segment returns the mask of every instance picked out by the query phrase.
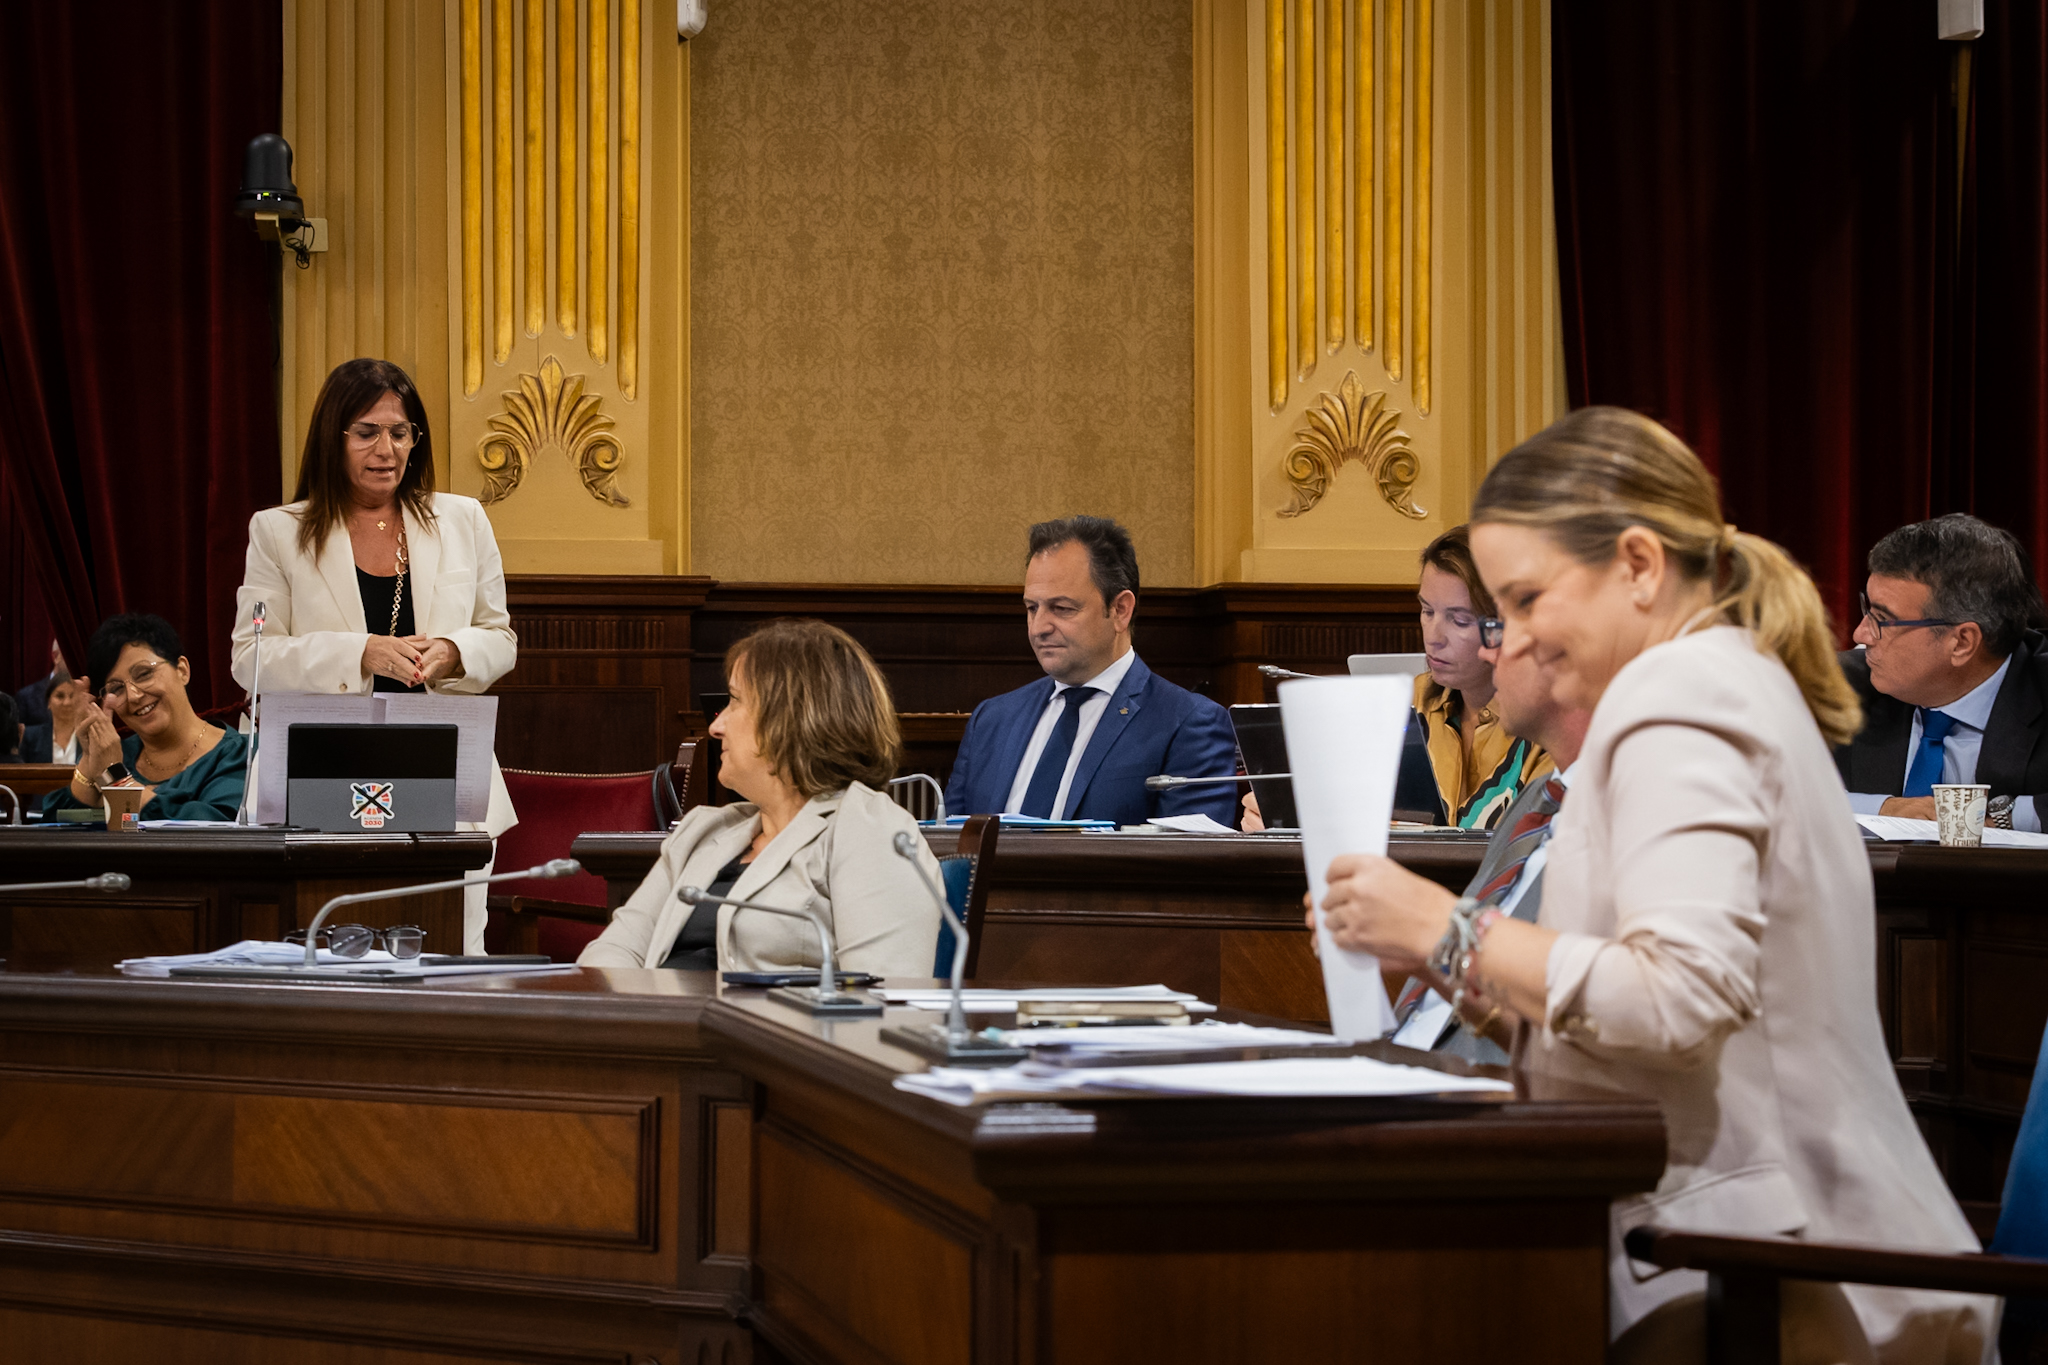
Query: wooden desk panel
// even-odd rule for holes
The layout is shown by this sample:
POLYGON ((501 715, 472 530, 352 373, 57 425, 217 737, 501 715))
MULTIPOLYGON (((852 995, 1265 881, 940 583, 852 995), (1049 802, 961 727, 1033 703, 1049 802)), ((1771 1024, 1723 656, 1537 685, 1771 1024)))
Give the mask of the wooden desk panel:
MULTIPOLYGON (((745 1287, 744 1264, 705 1246, 720 1168, 710 1139, 716 1108, 744 1105, 743 1082, 703 1050, 696 1022, 709 974, 594 972, 413 988, 279 987, 0 974, 0 1272, 16 1309, 83 1316, 132 1358, 203 1358, 222 1327, 269 1338, 270 1360, 353 1342, 357 1360, 431 1357, 696 1361, 698 1349, 745 1352, 727 1301, 745 1287)), ((22 1322, 27 1339, 58 1330, 46 1322, 22 1322)))
POLYGON ((1497 1328, 1433 1318, 1480 1275, 1545 1332, 1512 1353, 1525 1361, 1599 1361, 1605 1344, 1606 1203, 1655 1184, 1665 1155, 1655 1106, 1585 1090, 1377 1101, 1121 1102, 956 1109, 894 1090, 893 1076, 919 1064, 879 1040, 880 1021, 817 1022, 745 992, 717 1000, 708 973, 585 971, 406 988, 271 986, 0 973, 0 1357, 407 1362, 484 1359, 746 1365, 758 1330, 782 1360, 1019 1362, 1153 1359, 1166 1341, 1188 1362, 1307 1359, 1361 1331, 1458 1353, 1496 1347, 1497 1328))
MULTIPOLYGON (((789 1360, 960 1362, 1293 1361, 1347 1358, 1361 1339, 1409 1346, 1413 1355, 1452 1360, 1601 1361, 1606 1345, 1605 1274, 1609 1200, 1654 1182, 1663 1165, 1662 1127, 1654 1105, 1586 1091, 1523 1094, 1511 1102, 1449 1097, 1393 1101, 1276 1102, 1156 1101, 950 1108, 903 1095, 888 1084, 906 1056, 880 1042, 874 1021, 806 1025, 766 1004, 738 1000, 707 1011, 703 1027, 757 1087, 756 1329, 789 1360), (1488 1314, 1469 1313, 1471 1284, 1489 1284, 1488 1314)), ((1409 1061, 1417 1055, 1382 1045, 1383 1055, 1409 1061)))
MULTIPOLYGON (((289 929, 306 927, 334 895, 457 878, 482 867, 490 857, 491 840, 481 832, 440 835, 287 833, 276 830, 159 830, 128 834, 30 827, 0 827, 0 883, 73 880, 105 872, 125 872, 135 883, 129 893, 0 891, 0 957, 15 962, 66 960, 105 966, 126 957, 207 951, 248 938, 278 939, 289 929)), ((463 941, 461 892, 446 891, 348 908, 341 921, 380 927, 414 923, 426 931, 427 951, 459 952, 463 941)))

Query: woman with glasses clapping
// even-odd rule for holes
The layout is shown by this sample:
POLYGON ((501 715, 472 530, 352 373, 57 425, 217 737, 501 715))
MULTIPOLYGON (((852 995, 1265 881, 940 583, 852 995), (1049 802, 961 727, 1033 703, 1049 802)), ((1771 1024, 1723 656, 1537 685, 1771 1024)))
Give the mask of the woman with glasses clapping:
MULTIPOLYGON (((401 367, 377 359, 355 359, 338 366, 325 380, 310 419, 293 502, 253 517, 234 639, 234 676, 246 688, 254 685, 255 635, 251 612, 259 601, 268 607, 261 650, 265 690, 351 694, 387 691, 484 692, 517 662, 499 551, 483 506, 473 498, 436 492, 427 414, 415 386, 401 367)), ((495 762, 489 812, 481 827, 495 838, 517 821, 495 762)), ((464 953, 482 952, 484 888, 474 887, 466 903, 464 953)))
POLYGON ((232 820, 241 804, 244 787, 245 740, 239 733, 212 725, 195 713, 186 690, 192 673, 175 629, 159 616, 126 613, 104 621, 87 643, 85 687, 98 686, 99 706, 88 705, 74 735, 80 757, 67 787, 51 792, 44 800, 45 812, 102 806, 102 789, 114 786, 140 786, 147 794, 139 813, 143 819, 232 820), (117 719, 132 731, 125 739, 116 730, 117 719))

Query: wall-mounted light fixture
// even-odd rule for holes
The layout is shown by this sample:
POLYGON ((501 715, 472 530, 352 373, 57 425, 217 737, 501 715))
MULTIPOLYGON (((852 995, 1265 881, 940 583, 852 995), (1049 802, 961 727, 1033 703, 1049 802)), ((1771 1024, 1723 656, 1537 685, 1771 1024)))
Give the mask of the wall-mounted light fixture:
POLYGON ((293 153, 287 141, 278 134, 263 134, 252 139, 246 148, 243 184, 233 203, 237 216, 252 219, 259 238, 276 242, 293 253, 301 270, 310 267, 310 254, 329 250, 327 220, 304 217, 304 205, 292 180, 293 153))
POLYGON ((679 41, 687 41, 701 33, 706 23, 707 0, 677 0, 677 28, 679 41))

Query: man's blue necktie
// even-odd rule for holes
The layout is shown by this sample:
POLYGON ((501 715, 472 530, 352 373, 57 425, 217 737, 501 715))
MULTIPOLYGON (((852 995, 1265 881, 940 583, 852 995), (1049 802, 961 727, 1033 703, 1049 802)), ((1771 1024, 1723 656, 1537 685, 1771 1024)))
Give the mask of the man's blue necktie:
POLYGON ((1903 792, 1904 797, 1931 797, 1933 785, 1942 780, 1944 756, 1943 742, 1956 722, 1952 716, 1937 710, 1922 710, 1922 738, 1910 765, 1903 792))
POLYGON ((1055 724, 1025 793, 1020 814, 1048 819, 1054 815, 1053 806, 1078 734, 1081 708, 1088 700, 1101 694, 1099 689, 1073 686, 1061 695, 1066 708, 1055 724))

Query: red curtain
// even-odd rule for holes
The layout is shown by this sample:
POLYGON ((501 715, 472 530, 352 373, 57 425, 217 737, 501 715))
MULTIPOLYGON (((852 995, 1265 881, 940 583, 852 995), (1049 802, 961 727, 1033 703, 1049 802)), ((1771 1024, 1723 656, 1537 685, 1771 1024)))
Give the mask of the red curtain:
POLYGON ((2044 188, 2042 15, 2027 4, 1991 0, 1987 36, 1973 45, 1958 141, 1958 45, 1937 39, 1932 7, 1875 0, 1738 0, 1712 5, 1641 4, 1640 0, 1556 0, 1553 10, 1554 158, 1568 378, 1572 403, 1615 403, 1654 414, 1690 442, 1720 475, 1730 519, 1787 546, 1812 569, 1837 620, 1846 626, 1869 546, 1890 528, 1940 512, 1967 509, 2014 530, 2039 550, 2048 529, 2048 422, 2044 420, 2044 188))
POLYGON ((79 669, 84 640, 102 617, 120 611, 155 611, 178 627, 195 670, 194 701, 203 708, 240 699, 227 665, 249 516, 277 500, 275 252, 230 211, 248 139, 278 129, 282 73, 281 8, 272 0, 188 0, 176 5, 131 3, 19 6, 0 52, 0 562, 11 578, 0 596, 0 681, 11 690, 45 673, 52 630, 79 669))

